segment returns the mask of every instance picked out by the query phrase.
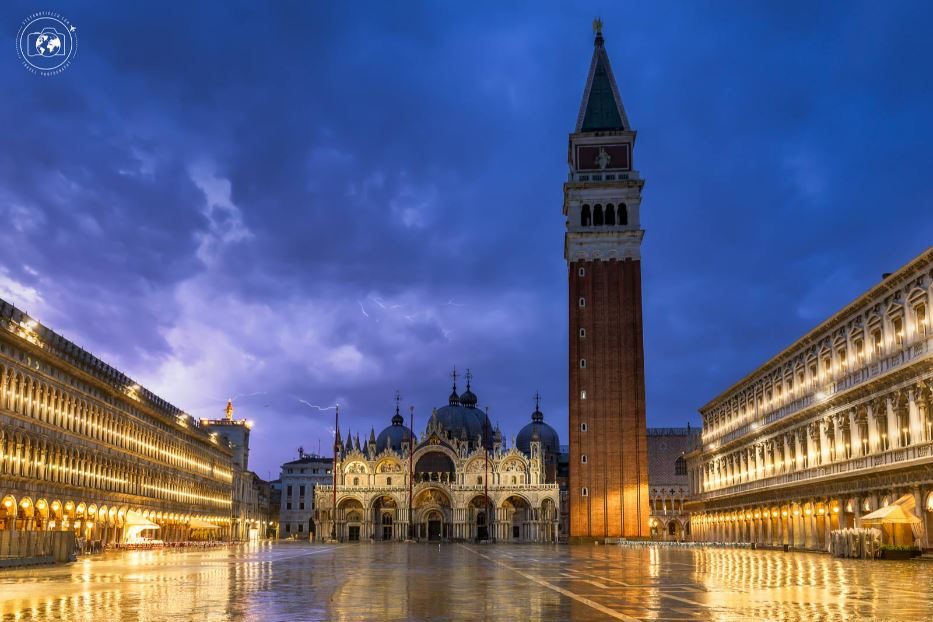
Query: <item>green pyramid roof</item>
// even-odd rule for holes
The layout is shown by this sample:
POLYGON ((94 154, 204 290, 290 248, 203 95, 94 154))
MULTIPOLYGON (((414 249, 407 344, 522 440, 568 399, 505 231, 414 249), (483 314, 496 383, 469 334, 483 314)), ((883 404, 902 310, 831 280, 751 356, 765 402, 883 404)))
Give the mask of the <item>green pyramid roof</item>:
POLYGON ((617 131, 629 129, 627 117, 615 82, 601 32, 597 32, 593 55, 576 128, 576 132, 617 131))

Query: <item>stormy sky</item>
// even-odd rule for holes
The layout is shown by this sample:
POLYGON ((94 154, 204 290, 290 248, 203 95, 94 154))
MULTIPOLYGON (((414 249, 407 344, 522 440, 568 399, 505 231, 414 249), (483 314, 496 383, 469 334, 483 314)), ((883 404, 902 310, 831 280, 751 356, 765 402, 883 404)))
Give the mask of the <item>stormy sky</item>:
POLYGON ((313 409, 341 403, 342 425, 362 434, 389 424, 396 388, 415 409, 416 429, 448 397, 450 367, 473 369, 474 390, 509 437, 530 419, 535 391, 541 391, 544 415, 567 442, 567 314, 561 186, 566 177, 567 134, 573 129, 592 51, 591 19, 599 14, 628 117, 638 133, 634 164, 647 180, 642 205, 646 363, 649 426, 697 424, 696 408, 932 243, 930 185, 933 97, 930 3, 633 2, 247 2, 95 3, 91 2, 2 2, 0 20, 10 45, 0 48, 0 295, 197 417, 220 416, 227 397, 234 397, 238 415, 255 421, 251 467, 264 477, 276 477, 280 463, 329 444, 333 411, 313 409), (35 10, 58 10, 78 27, 78 53, 68 70, 52 78, 32 75, 19 64, 12 43, 22 19, 35 10))

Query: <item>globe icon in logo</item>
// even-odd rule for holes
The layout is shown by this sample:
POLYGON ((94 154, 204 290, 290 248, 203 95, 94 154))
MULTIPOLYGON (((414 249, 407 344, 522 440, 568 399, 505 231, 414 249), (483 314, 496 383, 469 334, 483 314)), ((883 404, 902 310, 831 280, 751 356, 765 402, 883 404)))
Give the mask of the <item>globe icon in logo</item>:
POLYGON ((38 55, 46 57, 55 55, 61 52, 62 44, 61 35, 52 28, 44 28, 41 33, 36 34, 34 46, 38 55))
POLYGON ((33 14, 24 19, 17 35, 17 55, 25 68, 32 73, 49 76, 57 74, 67 68, 74 56, 77 45, 76 27, 66 18, 58 13, 44 11, 33 14))

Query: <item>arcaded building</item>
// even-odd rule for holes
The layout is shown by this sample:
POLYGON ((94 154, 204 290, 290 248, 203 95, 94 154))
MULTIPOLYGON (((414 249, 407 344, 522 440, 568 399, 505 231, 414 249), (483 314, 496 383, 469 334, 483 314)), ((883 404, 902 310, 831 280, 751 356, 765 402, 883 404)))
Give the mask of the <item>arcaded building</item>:
POLYGON ((336 462, 334 483, 315 487, 315 519, 319 538, 342 541, 467 540, 494 540, 500 542, 558 542, 560 492, 556 480, 557 455, 560 450, 558 436, 537 407, 529 424, 518 434, 513 447, 506 447, 499 430, 491 426, 487 414, 477 406, 477 399, 468 382, 466 392, 458 394, 455 383, 447 404, 433 411, 422 434, 415 436, 397 407, 389 425, 377 435, 373 429, 365 443, 348 435, 345 442, 338 432, 335 448, 336 462))
POLYGON ((636 133, 629 123, 609 61, 599 23, 594 22, 595 46, 576 126, 569 139, 569 176, 564 186, 565 246, 569 286, 569 502, 570 542, 649 536, 649 508, 641 280, 641 245, 644 232, 640 226, 641 194, 644 183, 632 162, 636 133))
POLYGON ((164 540, 187 540, 196 529, 215 538, 229 535, 233 473, 229 446, 200 427, 199 422, 5 301, 0 301, 0 530, 74 531, 79 539, 103 544, 122 539, 130 527, 149 523, 160 526, 151 536, 164 540))
POLYGON ((933 305, 933 251, 932 247, 893 274, 885 275, 876 285, 701 408, 703 427, 701 448, 687 456, 694 495, 692 529, 697 540, 763 543, 826 550, 830 530, 861 525, 861 517, 906 496, 906 509, 921 519, 912 536, 922 547, 930 547, 933 524, 933 336, 930 329, 930 310, 933 305))
POLYGON ((651 538, 655 540, 682 541, 691 539, 690 515, 687 505, 690 500, 689 480, 687 466, 686 455, 698 446, 700 435, 700 429, 688 427, 662 428, 647 428, 648 454, 648 473, 650 505, 651 509, 649 523, 651 538))

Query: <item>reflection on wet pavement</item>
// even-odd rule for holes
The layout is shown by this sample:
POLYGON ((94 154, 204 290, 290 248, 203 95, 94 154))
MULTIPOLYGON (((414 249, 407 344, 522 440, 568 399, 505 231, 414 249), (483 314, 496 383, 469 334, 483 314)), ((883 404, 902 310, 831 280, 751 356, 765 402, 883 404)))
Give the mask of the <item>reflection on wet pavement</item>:
POLYGON ((182 620, 528 620, 888 620, 901 622, 933 619, 933 562, 840 560, 819 554, 710 549, 622 548, 609 546, 365 544, 329 545, 266 543, 221 550, 128 552, 101 555, 72 565, 0 572, 0 619, 5 620, 114 620, 129 621, 182 620))

